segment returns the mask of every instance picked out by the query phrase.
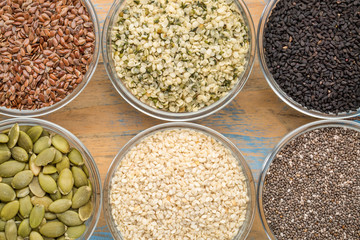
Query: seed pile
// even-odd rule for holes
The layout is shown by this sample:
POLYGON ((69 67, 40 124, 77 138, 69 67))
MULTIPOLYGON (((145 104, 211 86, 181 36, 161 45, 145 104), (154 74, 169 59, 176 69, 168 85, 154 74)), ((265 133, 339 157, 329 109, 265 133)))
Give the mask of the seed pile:
POLYGON ((267 66, 275 80, 284 92, 296 102, 309 109, 335 114, 360 110, 360 60, 359 56, 360 50, 360 2, 352 0, 280 0, 273 10, 265 27, 264 38, 264 47, 267 66))
POLYGON ((0 105, 9 108, 24 110, 34 110, 52 105, 60 101, 70 94, 82 81, 93 58, 95 39, 93 24, 86 9, 79 0, 62 0, 58 1, 52 0, 43 1, 35 0, 0 0, 0 105))
POLYGON ((271 164, 265 179, 263 202, 266 219, 277 239, 359 239, 360 235, 360 143, 360 133, 354 130, 336 127, 310 131, 294 139, 281 150, 271 164))
POLYGON ((193 239, 222 240, 232 239, 246 220, 248 199, 246 179, 236 160, 229 150, 213 138, 200 132, 188 129, 173 129, 159 132, 147 137, 129 151, 122 160, 112 179, 110 198, 113 218, 124 239, 193 239))
POLYGON ((129 0, 118 16, 117 22, 114 24, 111 38, 113 51, 112 56, 118 76, 134 96, 143 102, 152 107, 171 112, 191 112, 196 111, 212 104, 228 94, 238 82, 248 64, 249 44, 247 27, 234 1, 221 0, 129 0))
POLYGON ((14 124, 11 129, 0 134, 0 239, 17 239, 17 237, 35 239, 52 238, 65 239, 74 239, 80 237, 86 230, 85 221, 91 217, 93 211, 91 183, 89 185, 89 174, 81 154, 77 149, 71 148, 66 139, 59 135, 51 133, 39 126, 21 126, 14 124))

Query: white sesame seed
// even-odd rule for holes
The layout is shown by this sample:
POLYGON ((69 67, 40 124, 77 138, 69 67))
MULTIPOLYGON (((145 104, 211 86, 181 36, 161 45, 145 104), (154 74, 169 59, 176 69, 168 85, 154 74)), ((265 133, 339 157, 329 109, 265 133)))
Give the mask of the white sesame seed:
POLYGON ((113 217, 125 240, 134 239, 159 239, 199 239, 216 240, 220 239, 232 240, 245 220, 248 198, 247 194, 246 179, 231 151, 213 138, 203 133, 188 129, 172 129, 158 132, 149 136, 142 140, 127 153, 122 160, 111 182, 110 199, 113 217))

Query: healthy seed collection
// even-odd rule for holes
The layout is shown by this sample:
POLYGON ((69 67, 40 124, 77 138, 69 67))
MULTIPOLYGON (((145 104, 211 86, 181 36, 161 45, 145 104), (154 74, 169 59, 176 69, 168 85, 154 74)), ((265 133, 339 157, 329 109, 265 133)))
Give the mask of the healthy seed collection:
POLYGON ((92 188, 87 167, 84 164, 84 160, 81 154, 76 148, 72 148, 63 136, 49 132, 40 126, 21 126, 14 124, 11 128, 0 134, 0 239, 8 239, 6 240, 29 238, 33 240, 39 240, 47 238, 68 239, 74 239, 80 237, 86 230, 85 221, 90 218, 93 212, 92 195, 92 188))
POLYGON ((311 110, 334 114, 356 111, 360 109, 360 17, 360 2, 352 0, 280 0, 272 11, 264 31, 264 48, 267 66, 276 82, 285 93, 296 102, 311 110))
POLYGON ((82 82, 92 60, 95 46, 95 36, 93 23, 85 7, 80 0, 61 0, 57 1, 49 0, 44 1, 20 0, 0 0, 0 106, 22 110, 33 110, 53 105, 66 97, 82 82))
MULTIPOLYGON (((132 95, 150 107, 172 113, 195 112, 212 105, 229 94, 238 84, 249 65, 251 45, 247 21, 234 0, 127 0, 117 13, 115 22, 110 28, 111 57, 118 77, 132 95)), ((124 156, 110 181, 109 197, 112 220, 124 239, 167 239, 232 240, 251 219, 249 179, 230 149, 213 137, 203 132, 186 128, 175 128, 155 132, 140 140, 124 156)), ((281 149, 271 164, 264 181, 263 204, 266 221, 277 239, 360 239, 360 132, 345 127, 326 127, 309 131, 296 137, 281 149)), ((264 48, 266 63, 275 81, 286 94, 305 108, 333 115, 358 111, 360 107, 360 0, 279 0, 271 13, 264 30, 264 48)), ((86 222, 93 215, 93 189, 85 160, 78 149, 71 146, 64 136, 47 130, 41 126, 14 125, 0 133, 0 240, 36 240, 53 239, 64 240, 80 238, 87 229, 86 222)), ((65 99, 83 82, 93 60, 96 47, 94 25, 83 0, 0 0, 0 107, 33 111, 51 106, 65 99)))
POLYGON ((238 82, 246 68, 248 63, 249 45, 248 29, 234 1, 220 0, 195 1, 190 0, 129 0, 119 13, 117 21, 114 25, 111 38, 112 42, 112 56, 117 74, 120 79, 134 96, 149 106, 165 111, 176 112, 194 112, 212 104, 228 94, 238 82))
POLYGON ((277 239, 359 239, 360 233, 360 132, 355 130, 341 127, 327 127, 307 132, 295 138, 283 147, 272 162, 265 178, 263 193, 263 203, 265 216, 268 224, 277 239))
POLYGON ((111 182, 110 199, 113 219, 125 240, 138 239, 183 239, 232 240, 244 223, 248 220, 247 216, 249 197, 247 184, 248 180, 245 176, 241 167, 229 149, 212 137, 195 130, 184 128, 180 129, 170 129, 157 132, 143 139, 124 156, 113 176, 111 182))

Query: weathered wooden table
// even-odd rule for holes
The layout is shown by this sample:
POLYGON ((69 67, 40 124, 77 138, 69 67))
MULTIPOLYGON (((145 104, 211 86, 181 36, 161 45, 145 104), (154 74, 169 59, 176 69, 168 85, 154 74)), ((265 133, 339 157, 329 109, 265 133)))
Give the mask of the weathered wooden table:
MULTIPOLYGON (((113 87, 106 72, 101 58, 99 64, 93 77, 84 91, 73 101, 62 109, 42 118, 60 125, 73 133, 82 141, 92 154, 98 166, 103 181, 104 181, 109 165, 122 146, 139 132, 152 126, 162 123, 162 121, 149 117, 139 112, 124 101, 113 87)), ((252 73, 246 85, 232 103, 222 110, 202 120, 195 122, 214 129, 228 137, 241 150, 252 170, 254 178, 257 181, 262 164, 266 156, 281 138, 290 131, 315 119, 303 115, 290 108, 277 97, 268 86, 259 66, 257 58, 252 73)), ((256 28, 265 4, 265 0, 245 0, 252 15, 256 28)), ((101 27, 112 2, 112 0, 93 0, 100 21, 101 27)), ((105 239, 112 239, 103 216, 102 215, 92 239, 98 240, 105 239)), ((267 239, 257 213, 249 239, 267 239)))

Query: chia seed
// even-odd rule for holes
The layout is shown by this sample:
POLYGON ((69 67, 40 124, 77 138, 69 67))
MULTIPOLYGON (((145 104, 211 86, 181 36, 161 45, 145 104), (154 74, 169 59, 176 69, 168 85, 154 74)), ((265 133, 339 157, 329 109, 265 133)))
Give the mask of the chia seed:
POLYGON ((360 239, 360 132, 340 127, 328 127, 309 131, 292 140, 281 149, 271 164, 265 178, 263 193, 263 202, 265 217, 270 228, 277 239, 360 239))

